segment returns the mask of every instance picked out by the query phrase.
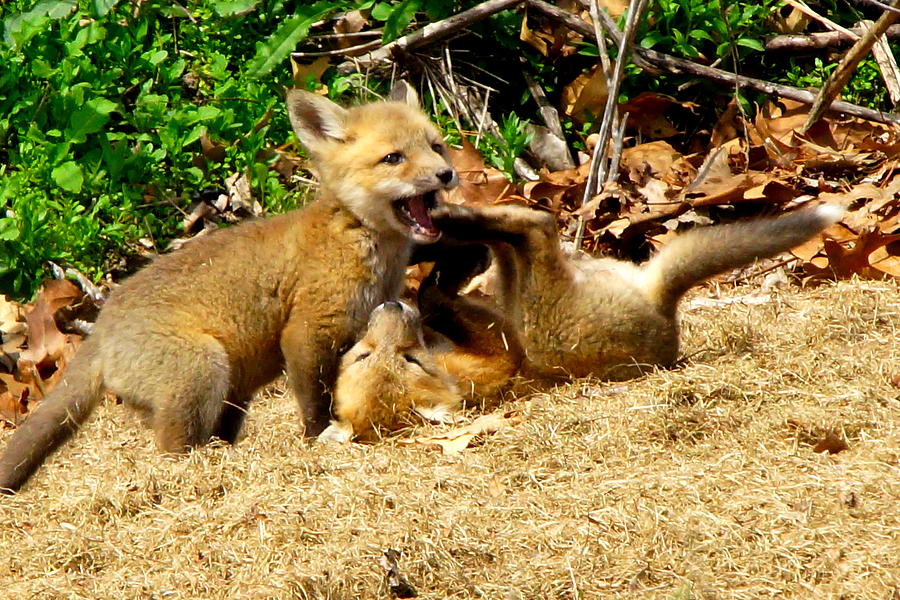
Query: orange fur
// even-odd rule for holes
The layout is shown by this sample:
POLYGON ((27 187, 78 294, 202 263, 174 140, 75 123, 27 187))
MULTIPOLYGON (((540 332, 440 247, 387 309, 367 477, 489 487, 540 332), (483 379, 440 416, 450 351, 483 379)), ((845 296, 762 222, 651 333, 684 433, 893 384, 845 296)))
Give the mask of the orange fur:
POLYGON ((590 375, 609 378, 633 377, 649 365, 669 365, 677 359, 679 344, 677 305, 680 298, 690 287, 711 276, 784 251, 807 240, 838 219, 843 210, 830 204, 799 210, 784 216, 695 229, 679 236, 643 265, 606 258, 569 258, 561 252, 555 218, 547 213, 516 206, 469 207, 448 205, 435 215, 435 221, 448 235, 462 242, 489 244, 498 267, 500 281, 498 295, 501 309, 524 347, 523 375, 541 379, 590 375))
POLYGON ((446 421, 461 403, 462 399, 452 378, 438 363, 424 341, 420 317, 416 310, 399 302, 388 302, 377 307, 373 312, 366 331, 360 340, 343 356, 335 389, 333 411, 335 419, 323 434, 322 439, 345 441, 354 438, 364 441, 371 441, 377 438, 381 430, 397 430, 414 422, 416 414, 429 420, 446 421))
POLYGON ((322 181, 318 198, 309 207, 276 217, 243 224, 191 242, 178 251, 160 258, 122 284, 111 296, 94 329, 59 384, 16 431, 0 460, 0 489, 16 491, 54 449, 64 442, 89 415, 106 389, 148 414, 162 452, 180 452, 216 437, 234 442, 253 391, 286 369, 308 435, 318 434, 328 421, 328 389, 334 384, 340 353, 353 344, 375 306, 399 294, 413 241, 427 244, 439 236, 426 213, 438 203, 436 194, 458 182, 439 133, 417 106, 412 90, 401 88, 395 100, 345 109, 318 95, 298 90, 288 91, 287 104, 294 130, 310 153, 322 181))

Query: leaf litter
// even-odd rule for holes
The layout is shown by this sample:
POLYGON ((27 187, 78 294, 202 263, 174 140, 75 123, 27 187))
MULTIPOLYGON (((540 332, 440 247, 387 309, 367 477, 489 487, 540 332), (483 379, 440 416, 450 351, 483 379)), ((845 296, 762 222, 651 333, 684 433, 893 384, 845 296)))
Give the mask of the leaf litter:
MULTIPOLYGON (((717 122, 709 146, 678 150, 670 140, 682 134, 673 115, 700 109, 646 92, 622 107, 637 132, 622 153, 618 179, 582 206, 588 165, 558 171, 538 165, 539 180, 513 185, 466 140, 453 153, 462 180, 449 201, 486 204, 512 201, 555 213, 565 245, 580 214, 588 218, 585 251, 639 260, 684 228, 786 210, 815 199, 840 203, 848 213, 822 236, 797 247, 780 264, 804 280, 853 278, 850 283, 810 290, 728 295, 709 301, 702 289, 686 305, 686 342, 705 362, 654 373, 610 397, 601 383, 582 381, 521 399, 514 410, 475 417, 470 424, 447 432, 431 428, 388 445, 324 450, 298 442, 290 406, 270 406, 283 393, 278 385, 264 393, 243 441, 232 450, 204 449, 183 460, 153 459, 152 440, 115 414, 98 418, 114 428, 99 435, 96 425, 50 462, 67 466, 38 476, 56 484, 28 491, 43 498, 23 505, 11 499, 10 519, 24 510, 37 525, 76 513, 85 494, 94 499, 69 537, 30 537, 20 554, 5 557, 9 573, 44 573, 51 586, 79 597, 115 596, 124 575, 207 598, 233 597, 235 579, 197 570, 198 560, 223 572, 234 550, 217 529, 239 530, 242 509, 261 517, 256 497, 273 513, 267 534, 248 542, 246 558, 228 568, 242 575, 241 593, 282 593, 303 597, 367 597, 384 592, 384 575, 363 566, 377 561, 372 549, 402 545, 410 580, 433 597, 545 597, 575 586, 586 597, 654 597, 655 591, 748 598, 766 594, 802 598, 812 591, 874 597, 899 593, 894 561, 900 517, 896 512, 897 433, 890 415, 898 406, 896 277, 900 276, 900 179, 897 168, 900 134, 896 128, 855 118, 829 116, 800 136, 807 107, 785 100, 765 104, 750 122, 733 105, 717 122), (162 557, 145 520, 168 521, 176 539, 162 557), (359 518, 383 526, 373 539, 359 545, 359 518), (282 510, 300 501, 301 527, 282 510), (142 567, 133 555, 182 568, 142 567), (862 345, 850 357, 839 349, 848 339, 862 345), (288 568, 276 558, 287 551, 299 566, 288 568), (85 565, 93 565, 100 577, 79 577, 85 565), (479 496, 474 509, 459 498, 474 493, 479 496), (438 446, 440 455, 409 450, 438 446), (70 491, 63 499, 52 492, 63 485, 70 491), (799 333, 787 313, 808 328, 799 333), (878 287, 861 279, 888 280, 878 287)), ((53 387, 83 337, 75 325, 86 306, 94 315, 102 302, 66 280, 49 281, 31 304, 22 305, 0 297, 0 419, 13 426, 53 387)), ((260 214, 243 174, 234 174, 224 189, 202 196, 185 218, 185 236, 201 235, 218 224, 260 214)), ((568 85, 560 111, 577 119, 604 105, 605 87, 590 73, 568 85)), ((523 24, 523 38, 549 56, 574 51, 572 31, 536 32, 523 24)), ((287 180, 306 166, 288 147, 272 151, 272 169, 287 180)), ((205 137, 196 163, 221 161, 223 144, 205 137)), ((0 579, 6 589, 29 589, 29 581, 0 579)), ((16 527, 2 534, 21 547, 16 527)), ((427 271, 413 267, 412 286, 427 271)), ((389 580, 396 565, 382 562, 389 580)))

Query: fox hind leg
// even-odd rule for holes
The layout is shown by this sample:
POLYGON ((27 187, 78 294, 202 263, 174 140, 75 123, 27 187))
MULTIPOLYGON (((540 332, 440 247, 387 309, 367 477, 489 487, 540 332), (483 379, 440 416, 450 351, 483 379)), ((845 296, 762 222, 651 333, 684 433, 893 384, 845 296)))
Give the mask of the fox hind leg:
POLYGON ((217 424, 213 432, 213 436, 231 444, 235 443, 242 427, 249 403, 249 399, 238 399, 235 394, 231 394, 229 398, 226 399, 217 424))
POLYGON ((168 357, 175 366, 166 376, 163 384, 157 386, 156 401, 153 405, 151 422, 156 434, 157 445, 161 451, 175 453, 183 452, 189 448, 205 444, 215 435, 225 434, 232 442, 240 426, 240 421, 235 419, 234 411, 236 407, 226 408, 231 395, 231 370, 227 355, 219 343, 210 339, 204 346, 185 347, 168 357))

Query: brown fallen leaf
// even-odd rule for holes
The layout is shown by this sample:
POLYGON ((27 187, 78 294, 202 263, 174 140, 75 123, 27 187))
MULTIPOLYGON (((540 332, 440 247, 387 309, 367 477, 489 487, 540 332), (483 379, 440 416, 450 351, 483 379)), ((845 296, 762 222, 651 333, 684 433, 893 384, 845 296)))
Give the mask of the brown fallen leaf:
POLYGON ((583 122, 587 120, 587 113, 594 115, 603 115, 608 94, 606 78, 599 64, 589 71, 580 75, 573 81, 562 89, 560 111, 577 122, 583 122))
POLYGON ((813 452, 820 453, 827 452, 830 454, 836 454, 849 448, 848 444, 839 433, 833 430, 829 430, 825 432, 823 437, 817 442, 813 448, 813 452))
POLYGON ((452 203, 492 204, 513 192, 514 187, 499 170, 486 166, 482 156, 471 142, 463 138, 460 149, 450 148, 450 155, 460 177, 459 185, 447 194, 448 201, 452 203))
POLYGON ((85 294, 69 280, 48 280, 42 287, 37 299, 24 316, 28 326, 27 341, 28 348, 20 354, 19 361, 31 361, 39 368, 43 368, 55 362, 64 355, 69 337, 58 329, 54 315, 60 309, 80 301, 85 294))
POLYGON ((440 447, 443 454, 458 454, 467 448, 476 436, 492 433, 521 423, 522 419, 516 411, 505 411, 492 413, 479 417, 467 425, 453 429, 441 435, 429 436, 423 436, 398 440, 400 443, 410 445, 414 444, 430 446, 436 445, 440 447))

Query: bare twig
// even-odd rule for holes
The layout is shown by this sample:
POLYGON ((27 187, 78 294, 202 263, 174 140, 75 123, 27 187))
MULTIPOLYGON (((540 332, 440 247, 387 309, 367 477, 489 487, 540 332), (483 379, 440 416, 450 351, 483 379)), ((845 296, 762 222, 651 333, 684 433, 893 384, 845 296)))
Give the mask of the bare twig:
MULTIPOLYGON (((722 70, 702 65, 636 46, 634 50, 633 62, 644 70, 645 66, 652 72, 664 71, 686 74, 741 88, 750 89, 770 95, 790 99, 806 104, 813 104, 816 95, 809 91, 748 77, 735 75, 722 70)), ((593 34, 591 26, 575 16, 541 0, 527 0, 530 7, 563 24, 582 35, 589 36, 593 34)), ((833 101, 828 110, 878 122, 900 125, 900 116, 867 108, 841 101, 833 101)), ((608 16, 604 19, 601 12, 601 22, 606 23, 608 16)), ((604 25, 608 35, 615 37, 604 25)))
POLYGON ((851 36, 855 35, 851 31, 845 28, 825 17, 820 15, 814 11, 801 0, 782 0, 787 4, 793 7, 814 20, 819 22, 824 25, 829 29, 843 33, 851 36))
MULTIPOLYGON (((872 53, 875 59, 887 88, 892 103, 895 108, 900 104, 900 69, 890 47, 887 37, 883 35, 877 39, 876 43, 872 46, 872 53)), ((875 25, 870 21, 866 21, 865 25, 870 28, 875 25)))
MULTIPOLYGON (((883 33, 896 21, 900 18, 900 13, 889 11, 885 11, 874 25, 848 51, 821 89, 815 100, 805 123, 801 129, 802 133, 808 131, 821 117, 823 113, 829 106, 833 106, 832 101, 846 84, 858 65, 883 33)), ((900 4, 900 0, 894 0, 894 5, 900 4)))
POLYGON ((374 51, 354 61, 347 61, 337 66, 337 70, 344 75, 352 72, 373 67, 379 64, 387 62, 397 53, 403 53, 444 38, 472 24, 500 11, 508 9, 520 3, 523 0, 489 0, 472 8, 437 22, 429 24, 374 51))
POLYGON ((380 40, 374 40, 360 44, 344 48, 339 48, 330 50, 314 51, 300 51, 291 53, 292 58, 304 58, 330 56, 351 56, 355 54, 359 54, 379 47, 381 44, 380 40))
MULTIPOLYGON (((612 72, 607 72, 607 100, 597 143, 594 148, 590 172, 582 201, 582 207, 595 195, 601 183, 613 181, 617 175, 609 169, 610 165, 607 159, 609 143, 613 130, 618 131, 618 97, 626 63, 631 52, 632 41, 648 0, 631 0, 628 9, 624 34, 619 38, 617 59, 612 72)), ((574 241, 575 249, 581 249, 586 222, 583 214, 579 214, 574 241)), ((598 27, 594 31, 599 47, 604 44, 598 27)), ((592 14, 599 15, 600 12, 596 5, 597 0, 593 0, 592 14)))
POLYGON ((857 0, 859 3, 872 5, 882 9, 883 10, 891 12, 900 13, 900 9, 897 8, 896 5, 891 5, 885 4, 876 0, 857 0))
MULTIPOLYGON (((819 32, 803 35, 780 35, 769 38, 765 45, 766 52, 779 51, 798 51, 827 48, 855 42, 865 31, 857 24, 850 28, 850 35, 835 31, 819 32)), ((885 33, 885 37, 892 39, 900 37, 900 25, 892 25, 885 33)))

